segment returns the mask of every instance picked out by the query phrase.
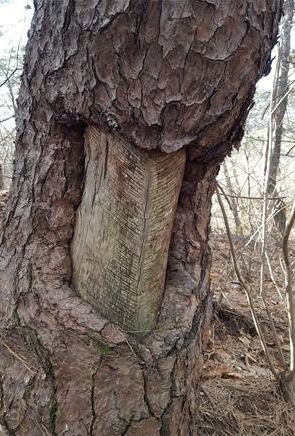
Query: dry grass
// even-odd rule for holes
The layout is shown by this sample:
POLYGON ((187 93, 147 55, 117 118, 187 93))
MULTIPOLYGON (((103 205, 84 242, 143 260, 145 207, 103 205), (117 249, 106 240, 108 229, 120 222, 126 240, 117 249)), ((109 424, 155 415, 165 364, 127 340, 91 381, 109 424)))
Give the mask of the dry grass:
POLYGON ((229 436, 238 435, 249 436, 253 435, 294 436, 295 432, 295 417, 294 412, 289 404, 284 400, 275 384, 273 380, 262 378, 244 378, 239 380, 235 379, 214 379, 205 383, 201 392, 199 434, 203 436, 229 436))

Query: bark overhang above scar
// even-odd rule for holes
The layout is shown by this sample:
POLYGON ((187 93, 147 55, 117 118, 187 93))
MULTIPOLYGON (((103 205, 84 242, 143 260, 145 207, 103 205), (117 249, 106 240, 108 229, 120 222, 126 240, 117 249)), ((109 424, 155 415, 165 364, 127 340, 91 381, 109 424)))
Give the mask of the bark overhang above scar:
POLYGON ((105 317, 126 330, 134 332, 146 332, 153 328, 156 322, 164 290, 168 252, 174 218, 185 165, 185 149, 171 154, 164 154, 160 152, 146 152, 131 146, 112 134, 101 131, 93 126, 86 130, 85 141, 86 156, 85 163, 85 185, 82 201, 78 211, 72 247, 73 269, 73 281, 77 292, 105 317))

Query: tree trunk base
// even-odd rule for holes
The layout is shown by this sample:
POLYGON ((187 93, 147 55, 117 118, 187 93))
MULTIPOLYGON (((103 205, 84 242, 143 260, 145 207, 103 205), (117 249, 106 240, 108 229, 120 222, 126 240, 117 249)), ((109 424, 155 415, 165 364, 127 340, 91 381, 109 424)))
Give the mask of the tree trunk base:
MULTIPOLYGON (((27 254, 14 250, 15 244, 3 245, 1 284, 8 291, 2 302, 1 358, 0 362, 1 384, 1 426, 3 434, 36 436, 45 435, 97 435, 114 436, 146 434, 150 436, 163 435, 196 435, 198 388, 202 365, 202 334, 211 309, 211 297, 209 289, 210 254, 208 243, 208 230, 212 195, 214 191, 218 163, 207 165, 187 162, 175 216, 169 253, 165 290, 156 327, 147 336, 132 335, 102 317, 87 303, 74 293, 70 285, 70 236, 75 220, 67 221, 67 230, 62 217, 69 216, 72 207, 70 201, 77 205, 77 187, 82 185, 77 169, 77 156, 81 156, 79 149, 80 133, 72 131, 71 147, 61 146, 68 164, 67 202, 57 199, 65 193, 63 184, 55 182, 51 208, 33 212, 38 218, 38 231, 34 233, 25 249, 27 254), (16 283, 14 271, 19 271, 16 283), (55 236, 57 243, 50 243, 55 236)), ((3 237, 13 231, 16 221, 8 216, 3 237)), ((24 217, 27 231, 37 220, 24 217)), ((64 174, 53 165, 51 171, 64 174)), ((54 129, 55 142, 59 138, 54 129)), ((64 141, 63 133, 60 140, 64 141)))

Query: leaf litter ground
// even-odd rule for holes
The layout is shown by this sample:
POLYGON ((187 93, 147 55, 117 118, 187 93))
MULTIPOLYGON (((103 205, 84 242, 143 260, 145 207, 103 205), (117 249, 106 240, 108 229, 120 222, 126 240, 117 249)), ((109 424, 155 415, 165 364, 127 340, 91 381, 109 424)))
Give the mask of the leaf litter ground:
MULTIPOLYGON (((247 435, 295 435, 295 415, 289 403, 285 401, 277 384, 267 366, 250 312, 245 294, 232 271, 228 241, 225 234, 213 233, 211 237, 213 260, 211 275, 211 286, 214 296, 212 323, 206 332, 204 340, 205 346, 203 379, 200 395, 200 410, 198 434, 202 436, 247 435)), ((272 314, 278 337, 285 358, 288 362, 289 349, 287 317, 284 302, 279 293, 283 296, 284 277, 278 256, 279 250, 272 240, 268 251, 273 269, 271 274, 267 273, 265 279, 265 290, 266 300, 272 314)), ((254 288, 253 295, 258 316, 269 346, 274 364, 277 369, 281 368, 278 353, 270 331, 270 324, 266 315, 262 298, 257 290, 259 281, 260 266, 259 261, 259 248, 254 243, 249 246, 240 259, 241 270, 248 283, 254 288)), ((234 238, 238 253, 244 243, 243 239, 234 238)))

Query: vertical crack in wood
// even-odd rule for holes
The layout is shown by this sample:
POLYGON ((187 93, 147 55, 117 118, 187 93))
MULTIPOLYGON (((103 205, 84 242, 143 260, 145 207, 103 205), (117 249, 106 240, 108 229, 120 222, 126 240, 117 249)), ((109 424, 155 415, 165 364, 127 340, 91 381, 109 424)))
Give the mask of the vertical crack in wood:
POLYGON ((155 324, 164 289, 168 252, 175 212, 183 176, 185 161, 185 151, 181 150, 175 153, 165 154, 157 151, 146 152, 130 146, 112 134, 103 132, 94 127, 88 127, 86 134, 86 160, 87 164, 83 197, 78 213, 72 247, 73 271, 73 281, 76 289, 82 297, 93 305, 102 315, 129 331, 149 331, 155 324))
POLYGON ((144 270, 145 251, 147 239, 148 238, 147 231, 147 227, 148 215, 150 204, 149 200, 150 198, 151 174, 152 168, 152 161, 149 159, 147 162, 145 175, 144 178, 144 201, 143 224, 143 232, 140 252, 139 259, 139 268, 137 286, 137 291, 139 294, 141 289, 142 285, 144 270))

